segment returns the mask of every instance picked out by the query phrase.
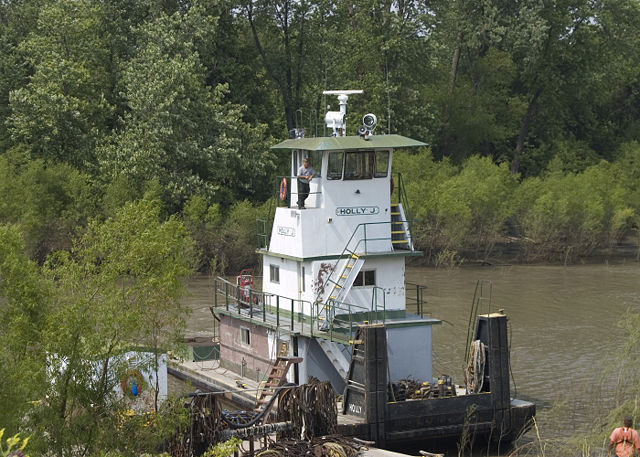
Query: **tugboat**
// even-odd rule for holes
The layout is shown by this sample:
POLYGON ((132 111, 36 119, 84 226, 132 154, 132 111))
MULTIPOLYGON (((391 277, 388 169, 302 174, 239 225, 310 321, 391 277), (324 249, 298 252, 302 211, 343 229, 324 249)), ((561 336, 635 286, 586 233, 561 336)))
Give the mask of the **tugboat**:
POLYGON ((392 161, 395 148, 418 148, 427 144, 397 134, 375 134, 377 117, 366 113, 355 135, 347 136, 346 109, 348 98, 362 90, 325 91, 324 95, 337 95, 340 110, 326 112, 325 124, 331 136, 306 138, 303 129, 291 131, 291 138, 272 147, 291 154, 291 174, 278 179, 278 203, 271 221, 258 221, 259 254, 262 258, 262 287, 257 289, 245 271, 235 283, 216 277, 213 312, 219 321, 220 367, 264 383, 255 408, 269 404, 275 387, 285 382, 304 383, 310 377, 329 382, 343 398, 339 429, 344 434, 375 442, 378 448, 434 439, 457 438, 469 432, 503 442, 512 440, 528 427, 535 412, 535 404, 510 398, 509 358, 506 315, 493 312, 475 315, 467 348, 469 366, 464 386, 455 384, 447 375, 435 379, 432 366, 432 329, 442 321, 424 315, 422 296, 424 287, 405 283, 405 258, 420 255, 411 238, 411 216, 401 175, 392 176, 392 161), (305 190, 297 173, 306 158, 315 172, 305 190))

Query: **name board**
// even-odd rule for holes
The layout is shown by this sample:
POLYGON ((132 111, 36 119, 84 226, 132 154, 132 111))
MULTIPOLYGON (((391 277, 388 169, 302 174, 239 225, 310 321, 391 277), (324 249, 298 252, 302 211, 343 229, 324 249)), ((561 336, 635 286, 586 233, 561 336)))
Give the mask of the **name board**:
POLYGON ((363 407, 360 405, 358 405, 351 403, 348 406, 348 411, 353 414, 360 415, 364 414, 363 413, 363 407))
POLYGON ((295 237, 296 233, 294 228, 290 227, 277 226, 277 231, 278 235, 286 236, 295 237))
POLYGON ((340 207, 336 208, 335 212, 337 216, 364 216, 375 215, 379 213, 379 207, 375 206, 358 206, 354 207, 340 207))

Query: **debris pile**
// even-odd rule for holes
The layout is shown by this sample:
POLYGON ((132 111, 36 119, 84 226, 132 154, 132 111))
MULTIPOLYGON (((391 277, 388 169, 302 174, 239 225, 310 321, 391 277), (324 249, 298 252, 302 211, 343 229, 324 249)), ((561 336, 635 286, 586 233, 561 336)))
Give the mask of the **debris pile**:
POLYGON ((410 379, 404 379, 393 383, 390 397, 395 401, 419 400, 435 398, 449 397, 456 396, 456 388, 449 375, 442 375, 435 383, 421 382, 410 379))
POLYGON ((315 457, 356 457, 364 447, 350 439, 337 435, 331 435, 314 438, 308 441, 300 440, 290 440, 273 442, 266 448, 256 452, 256 457, 300 457, 304 456, 315 457))

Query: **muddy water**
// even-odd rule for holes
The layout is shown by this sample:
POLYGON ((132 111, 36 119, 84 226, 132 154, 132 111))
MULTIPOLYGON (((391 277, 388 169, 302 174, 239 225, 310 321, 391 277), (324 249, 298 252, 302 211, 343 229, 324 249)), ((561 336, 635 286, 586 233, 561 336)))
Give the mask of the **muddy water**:
MULTIPOLYGON (((629 263, 620 265, 550 266, 464 267, 454 270, 407 267, 407 281, 426 285, 426 309, 430 315, 444 322, 434 330, 434 375, 448 374, 457 382, 462 382, 462 369, 470 312, 477 280, 491 282, 491 310, 503 309, 509 317, 512 373, 517 397, 534 401, 538 406, 538 424, 546 437, 567 436, 582 428, 589 427, 606 413, 611 404, 612 395, 601 383, 602 372, 609 359, 617 354, 624 343, 622 332, 617 326, 627 308, 640 312, 640 264, 629 263), (561 427, 555 419, 559 414, 561 427)), ((212 295, 210 278, 200 277, 190 281, 190 304, 193 309, 189 324, 189 336, 210 336, 213 322, 209 309, 212 295)))

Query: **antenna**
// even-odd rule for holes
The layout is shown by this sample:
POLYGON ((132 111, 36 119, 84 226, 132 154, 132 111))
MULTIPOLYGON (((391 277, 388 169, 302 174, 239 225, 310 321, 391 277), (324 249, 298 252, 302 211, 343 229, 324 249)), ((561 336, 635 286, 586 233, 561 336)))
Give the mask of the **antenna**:
POLYGON ((328 91, 323 91, 323 94, 328 95, 337 95, 339 103, 340 109, 339 111, 328 111, 325 116, 325 122, 327 127, 333 129, 333 136, 344 136, 346 133, 346 106, 349 95, 356 94, 362 94, 364 90, 330 90, 328 91))

